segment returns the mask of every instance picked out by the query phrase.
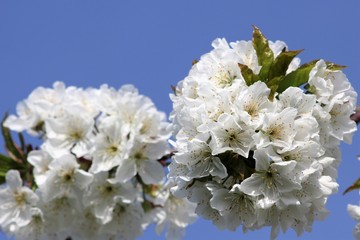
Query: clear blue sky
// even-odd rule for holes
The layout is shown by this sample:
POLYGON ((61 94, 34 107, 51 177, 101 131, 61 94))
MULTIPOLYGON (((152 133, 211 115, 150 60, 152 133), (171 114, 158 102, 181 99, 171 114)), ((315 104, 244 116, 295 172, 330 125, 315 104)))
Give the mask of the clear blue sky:
MULTIPOLYGON (((55 80, 62 80, 68 85, 99 87, 103 82, 115 87, 128 83, 134 84, 144 94, 152 98, 159 109, 169 113, 171 109, 171 103, 168 96, 171 91, 170 85, 174 85, 186 76, 191 66, 191 62, 210 50, 212 40, 218 37, 224 37, 230 41, 251 39, 252 25, 257 25, 270 40, 284 40, 291 49, 306 49, 300 56, 303 63, 314 59, 321 58, 348 66, 345 72, 356 90, 360 92, 360 0, 337 1, 333 0, 307 0, 297 1, 281 0, 273 1, 231 0, 227 1, 193 0, 171 1, 167 0, 141 1, 97 0, 63 0, 59 1, 39 0, 23 1, 1 0, 0 5, 0 115, 10 110, 13 114, 17 102, 26 97, 38 85, 50 87, 55 80)), ((360 198, 356 191, 342 197, 342 193, 360 174, 360 162, 355 159, 360 150, 360 132, 355 135, 352 146, 342 145, 343 161, 339 169, 339 193, 330 197, 328 205, 331 215, 323 222, 317 222, 313 227, 313 232, 304 234, 300 239, 352 239, 352 230, 355 223, 346 212, 346 205, 350 203, 357 204, 360 198)), ((236 232, 220 231, 208 221, 199 220, 187 229, 186 239, 269 239, 269 228, 244 234, 240 230, 236 232)), ((165 239, 155 235, 154 228, 149 228, 141 239, 165 239)), ((290 230, 285 234, 281 234, 278 239, 296 239, 294 232, 290 230)), ((0 240, 6 237, 0 234, 0 240)))

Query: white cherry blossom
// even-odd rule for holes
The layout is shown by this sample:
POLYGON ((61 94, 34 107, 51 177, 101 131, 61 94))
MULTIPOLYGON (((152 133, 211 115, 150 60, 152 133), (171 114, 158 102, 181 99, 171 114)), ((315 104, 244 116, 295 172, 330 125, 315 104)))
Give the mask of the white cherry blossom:
POLYGON ((89 186, 93 179, 93 175, 84 171, 78 168, 81 166, 76 162, 76 158, 71 153, 55 159, 51 162, 49 166, 49 170, 46 177, 46 181, 41 185, 39 186, 42 193, 42 196, 45 202, 48 202, 57 198, 65 197, 64 196, 81 200, 81 191, 89 186))
POLYGON ((165 176, 163 170, 162 166, 157 160, 168 153, 168 146, 166 142, 150 143, 142 143, 135 140, 134 144, 128 157, 122 161, 117 169, 115 177, 113 182, 125 182, 131 179, 138 173, 142 180, 147 184, 155 184, 161 182, 165 176))
POLYGON ((25 226, 31 221, 32 217, 32 210, 36 205, 39 200, 38 196, 28 188, 23 186, 22 180, 18 171, 16 170, 9 170, 6 175, 6 182, 7 186, 0 190, 0 226, 7 226, 12 223, 15 223, 19 226, 25 226))
POLYGON ((360 206, 348 204, 347 209, 350 215, 357 221, 357 225, 355 227, 353 231, 353 233, 356 239, 360 239, 360 206))

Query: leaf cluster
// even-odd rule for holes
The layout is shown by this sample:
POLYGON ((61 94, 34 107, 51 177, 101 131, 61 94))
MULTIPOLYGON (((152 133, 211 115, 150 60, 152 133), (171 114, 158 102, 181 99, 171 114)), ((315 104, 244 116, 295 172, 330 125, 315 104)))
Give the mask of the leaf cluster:
POLYGON ((20 173, 23 179, 26 179, 27 183, 31 186, 33 182, 32 169, 31 165, 27 161, 27 154, 34 149, 31 145, 26 145, 25 142, 24 137, 22 133, 18 133, 19 144, 15 143, 9 128, 5 127, 4 124, 5 119, 9 116, 6 113, 1 123, 1 131, 5 144, 5 148, 8 155, 0 154, 0 184, 5 183, 5 178, 6 174, 9 170, 14 169, 19 170, 20 173))
MULTIPOLYGON (((252 41, 258 59, 258 63, 261 68, 260 72, 257 74, 252 71, 249 67, 243 64, 238 64, 245 81, 249 86, 258 81, 263 81, 271 90, 270 100, 274 97, 276 93, 281 93, 290 87, 299 87, 308 82, 310 72, 316 64, 317 60, 306 63, 302 65, 297 69, 287 74, 286 74, 293 59, 300 54, 304 50, 292 50, 290 51, 285 48, 283 48, 280 54, 275 57, 274 54, 269 45, 269 41, 255 25, 254 27, 252 41)), ((327 61, 327 68, 331 70, 339 70, 345 68, 345 66, 338 65, 327 61)))

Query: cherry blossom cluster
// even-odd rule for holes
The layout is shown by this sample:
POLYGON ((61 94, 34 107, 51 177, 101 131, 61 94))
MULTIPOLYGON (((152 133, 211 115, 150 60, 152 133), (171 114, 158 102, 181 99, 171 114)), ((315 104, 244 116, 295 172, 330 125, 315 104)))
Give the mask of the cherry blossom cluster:
POLYGON ((357 221, 357 223, 353 231, 353 236, 354 234, 355 239, 360 239, 360 205, 356 205, 348 204, 347 209, 349 213, 353 218, 353 219, 357 221))
POLYGON ((62 82, 55 82, 52 88, 39 87, 17 106, 17 116, 11 115, 4 121, 4 126, 18 132, 26 131, 30 134, 41 138, 42 142, 40 148, 30 151, 21 159, 12 156, 20 167, 16 170, 9 170, 6 175, 6 183, 0 190, 0 227, 10 236, 21 239, 136 239, 150 223, 156 223, 159 234, 167 224, 167 238, 172 239, 179 239, 183 236, 185 227, 195 219, 195 205, 184 199, 176 199, 169 190, 173 183, 169 181, 164 183, 166 162, 171 150, 168 144, 168 139, 171 135, 165 114, 157 110, 149 98, 139 94, 133 86, 127 85, 117 90, 104 85, 97 89, 91 88, 85 89, 65 86, 62 82))
MULTIPOLYGON (((353 230, 353 234, 355 238, 355 239, 360 240, 360 203, 358 203, 358 205, 348 204, 347 209, 347 210, 350 215, 357 223, 354 229, 353 230)), ((360 187, 360 178, 358 178, 355 182, 344 191, 344 194, 354 190, 358 190, 360 187)), ((360 156, 358 156, 358 160, 360 160, 360 156)), ((357 109, 357 114, 358 112, 359 106, 357 109)), ((360 192, 358 192, 359 193, 360 195, 360 192)))
POLYGON ((204 218, 212 221, 220 229, 236 230, 240 225, 244 231, 259 229, 267 226, 271 227, 272 240, 282 231, 293 228, 299 236, 305 231, 311 231, 314 220, 323 220, 328 213, 325 207, 329 195, 337 192, 337 168, 341 159, 339 145, 341 141, 351 143, 352 135, 356 129, 356 123, 349 118, 355 109, 357 95, 342 70, 343 66, 320 60, 301 65, 297 55, 302 51, 289 51, 285 43, 281 41, 271 42, 255 27, 252 41, 240 41, 228 43, 225 39, 217 39, 212 43, 213 49, 194 63, 187 77, 177 84, 171 97, 173 104, 173 111, 170 117, 173 123, 173 129, 176 140, 173 144, 177 150, 169 167, 169 177, 176 183, 172 189, 175 196, 188 199, 197 205, 195 212, 204 218))

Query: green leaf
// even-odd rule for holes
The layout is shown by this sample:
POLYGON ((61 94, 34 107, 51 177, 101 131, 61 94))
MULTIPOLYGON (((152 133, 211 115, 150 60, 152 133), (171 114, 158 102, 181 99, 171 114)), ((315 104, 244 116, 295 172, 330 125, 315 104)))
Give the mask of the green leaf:
POLYGON ((358 189, 360 189, 360 178, 356 180, 353 184, 354 185, 352 185, 345 190, 343 194, 345 194, 351 191, 358 189))
POLYGON ((15 144, 12 138, 10 130, 8 128, 4 126, 4 122, 8 115, 6 113, 1 123, 2 133, 5 143, 7 149, 15 158, 23 160, 23 155, 19 150, 15 144))
POLYGON ((271 91, 271 92, 269 96, 269 99, 272 101, 276 92, 277 92, 278 87, 281 81, 283 80, 284 76, 278 76, 273 78, 267 83, 268 88, 269 87, 271 91))
POLYGON ((0 175, 0 185, 4 184, 6 181, 5 176, 2 176, 1 172, 0 175))
POLYGON ((245 81, 248 86, 252 85, 254 83, 259 80, 259 77, 255 74, 253 72, 247 65, 242 64, 238 63, 239 68, 240 66, 241 73, 245 81))
POLYGON ((335 71, 336 70, 341 70, 347 67, 348 66, 340 65, 330 62, 326 61, 327 69, 335 71))
POLYGON ((148 201, 143 201, 145 202, 141 202, 143 203, 141 204, 144 211, 144 212, 148 212, 153 209, 153 207, 152 203, 148 201))
POLYGON ((277 87, 277 92, 280 93, 284 91, 289 87, 293 86, 294 87, 298 87, 308 82, 309 78, 309 74, 310 72, 313 68, 318 60, 315 60, 308 63, 302 65, 296 70, 292 72, 285 76, 279 84, 278 89, 277 87))
POLYGON ((6 172, 11 169, 15 169, 19 170, 27 168, 26 167, 26 165, 15 161, 11 158, 2 154, 0 154, 0 171, 4 171, 6 172))
POLYGON ((303 51, 304 50, 295 50, 293 51, 282 51, 276 58, 269 71, 269 78, 270 80, 274 78, 274 77, 283 76, 285 75, 288 68, 291 62, 297 55, 303 51))
POLYGON ((268 40, 256 26, 253 26, 254 30, 253 31, 253 37, 252 42, 258 58, 258 64, 262 67, 260 71, 259 76, 261 81, 266 82, 270 79, 268 79, 269 70, 274 61, 274 55, 272 51, 269 46, 268 40))
POLYGON ((8 162, 14 161, 11 159, 11 158, 0 153, 0 166, 5 163, 8 162))
POLYGON ((18 136, 20 143, 21 150, 25 153, 26 151, 26 146, 24 137, 22 133, 20 132, 19 131, 18 136))

